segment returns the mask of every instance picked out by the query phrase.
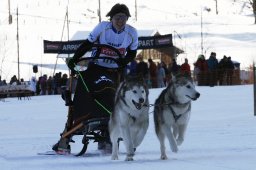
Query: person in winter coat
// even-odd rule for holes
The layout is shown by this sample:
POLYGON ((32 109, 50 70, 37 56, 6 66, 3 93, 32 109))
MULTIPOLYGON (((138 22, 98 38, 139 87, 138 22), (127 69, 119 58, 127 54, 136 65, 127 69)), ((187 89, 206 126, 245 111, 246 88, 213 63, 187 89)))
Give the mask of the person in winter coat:
POLYGON ((209 86, 212 86, 210 87, 217 85, 217 74, 218 60, 216 58, 216 54, 215 52, 211 52, 209 59, 207 60, 208 70, 208 82, 209 86))
POLYGON ((165 86, 165 80, 166 76, 165 71, 162 65, 162 63, 158 63, 157 68, 158 68, 157 71, 157 80, 158 88, 166 87, 165 86))
POLYGON ((219 85, 223 85, 224 83, 224 77, 226 77, 227 72, 226 67, 227 69, 227 61, 228 59, 225 54, 222 59, 220 61, 218 65, 218 75, 219 85))
POLYGON ((53 80, 52 76, 48 76, 50 77, 47 79, 47 94, 49 95, 53 94, 53 80))
POLYGON ((141 75, 143 78, 146 84, 148 84, 149 78, 149 70, 148 65, 145 61, 144 63, 143 57, 140 53, 137 57, 139 61, 137 64, 136 71, 137 75, 141 75))
POLYGON ((41 87, 40 95, 46 95, 47 87, 47 75, 46 74, 42 76, 40 80, 40 89, 41 87))
POLYGON ((36 93, 36 83, 37 85, 36 78, 34 77, 32 77, 30 81, 30 87, 29 85, 31 92, 32 90, 34 96, 36 93))
POLYGON ((204 55, 200 54, 198 57, 198 59, 195 64, 195 66, 198 70, 198 76, 197 74, 198 80, 198 84, 199 86, 206 85, 207 85, 207 78, 208 66, 204 55))
POLYGON ((188 65, 188 60, 189 59, 185 58, 185 62, 181 65, 180 70, 181 74, 187 76, 191 76, 191 71, 189 63, 188 65))
POLYGON ((169 69, 172 74, 175 75, 179 73, 180 69, 180 64, 179 66, 174 58, 172 62, 172 63, 169 69))
POLYGON ((149 60, 148 58, 149 66, 149 73, 151 85, 152 88, 157 88, 157 67, 154 61, 150 58, 149 60))
POLYGON ((227 85, 233 85, 233 78, 234 68, 235 68, 233 63, 230 56, 229 58, 228 56, 227 63, 227 70, 226 68, 227 72, 227 81, 226 79, 227 85))

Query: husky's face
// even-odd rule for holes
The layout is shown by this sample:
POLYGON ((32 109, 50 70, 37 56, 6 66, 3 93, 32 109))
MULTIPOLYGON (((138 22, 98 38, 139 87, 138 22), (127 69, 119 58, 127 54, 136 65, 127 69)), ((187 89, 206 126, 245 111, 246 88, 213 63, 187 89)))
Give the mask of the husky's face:
POLYGON ((136 86, 130 86, 125 93, 125 99, 127 103, 131 108, 132 109, 140 110, 147 101, 147 94, 148 96, 146 89, 145 90, 144 86, 140 86, 134 85, 136 86))
POLYGON ((196 91, 195 86, 192 81, 192 80, 185 78, 180 78, 176 80, 175 85, 176 87, 175 94, 177 98, 180 103, 185 103, 192 100, 197 100, 199 98, 200 94, 200 93, 196 91))

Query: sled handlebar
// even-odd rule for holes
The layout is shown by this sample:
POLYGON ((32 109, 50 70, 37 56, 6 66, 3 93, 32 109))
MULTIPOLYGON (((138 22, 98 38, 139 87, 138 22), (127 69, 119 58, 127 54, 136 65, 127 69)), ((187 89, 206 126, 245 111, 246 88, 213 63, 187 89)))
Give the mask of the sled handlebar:
MULTIPOLYGON (((123 59, 122 55, 119 50, 109 45, 103 44, 93 44, 91 49, 96 48, 96 52, 94 56, 90 57, 79 58, 75 63, 78 67, 81 66, 87 66, 91 61, 99 59, 106 59, 111 61, 115 61, 113 62, 118 65, 118 68, 122 68, 123 67, 122 60, 123 59), (118 58, 116 58, 109 56, 100 56, 101 52, 104 49, 111 50, 108 52, 115 54, 115 56, 118 56, 118 58)), ((77 70, 81 70, 81 67, 80 69, 77 70)))

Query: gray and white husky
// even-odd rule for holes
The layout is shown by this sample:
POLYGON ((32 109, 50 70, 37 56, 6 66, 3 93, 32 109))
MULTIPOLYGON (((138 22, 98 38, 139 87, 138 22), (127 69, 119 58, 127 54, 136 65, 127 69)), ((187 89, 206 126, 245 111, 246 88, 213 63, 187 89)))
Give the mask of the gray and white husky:
POLYGON ((196 91, 195 86, 193 83, 192 78, 188 77, 180 76, 172 76, 172 80, 168 85, 161 93, 159 97, 155 100, 154 115, 155 131, 158 138, 160 142, 161 158, 163 160, 167 159, 164 142, 165 136, 167 136, 172 152, 178 152, 178 148, 177 145, 181 145, 184 140, 184 136, 186 131, 190 116, 191 108, 191 101, 199 99, 200 93, 196 91))
POLYGON ((149 125, 149 107, 148 109, 149 102, 148 97, 149 91, 147 87, 142 78, 136 77, 129 77, 124 80, 119 86, 115 98, 115 106, 114 111, 110 118, 109 125, 110 138, 112 143, 112 160, 117 160, 118 158, 119 139, 121 138, 125 144, 127 155, 125 161, 132 161, 136 147, 140 145, 145 135, 149 125))

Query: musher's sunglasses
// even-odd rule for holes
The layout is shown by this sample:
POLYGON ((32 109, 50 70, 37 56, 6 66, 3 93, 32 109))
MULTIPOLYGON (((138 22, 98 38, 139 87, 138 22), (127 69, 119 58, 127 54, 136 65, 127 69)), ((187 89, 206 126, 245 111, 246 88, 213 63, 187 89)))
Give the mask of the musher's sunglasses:
POLYGON ((112 19, 117 20, 123 20, 123 21, 128 19, 129 18, 125 15, 116 15, 112 17, 114 18, 112 19))

